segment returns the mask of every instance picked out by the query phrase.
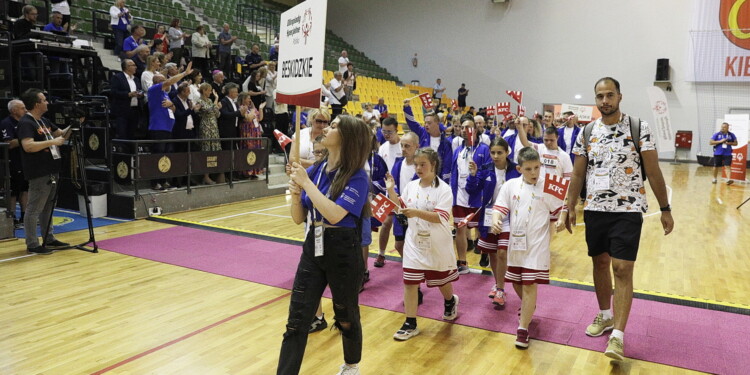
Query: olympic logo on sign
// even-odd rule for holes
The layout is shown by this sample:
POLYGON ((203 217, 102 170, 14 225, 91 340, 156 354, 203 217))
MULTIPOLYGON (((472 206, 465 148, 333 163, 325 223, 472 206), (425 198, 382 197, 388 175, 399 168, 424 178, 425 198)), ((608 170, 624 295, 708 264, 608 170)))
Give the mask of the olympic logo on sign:
POLYGON ((750 50, 750 9, 742 10, 747 0, 721 0, 720 5, 720 23, 724 34, 732 43, 741 48, 750 50))

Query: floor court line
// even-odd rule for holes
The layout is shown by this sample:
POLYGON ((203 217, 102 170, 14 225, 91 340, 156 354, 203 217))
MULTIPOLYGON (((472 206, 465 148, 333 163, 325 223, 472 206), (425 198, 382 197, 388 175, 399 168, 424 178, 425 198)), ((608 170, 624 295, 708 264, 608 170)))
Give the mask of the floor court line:
POLYGON ((96 375, 103 374, 160 350, 178 343, 206 331, 227 322, 235 319, 256 310, 279 301, 291 295, 291 291, 266 301, 260 304, 216 322, 163 344, 135 355, 117 363, 92 373, 90 375, 96 375))
MULTIPOLYGON (((283 205, 268 208, 259 210, 242 213, 227 216, 206 220, 200 222, 202 223, 208 223, 222 220, 246 215, 251 214, 258 214, 264 211, 281 208, 290 206, 287 204, 283 205)), ((287 217, 285 216, 279 216, 282 217, 287 217)))
POLYGON ((5 259, 0 260, 0 263, 15 260, 25 258, 37 255, 35 254, 26 254, 28 255, 24 255, 11 258, 5 259))

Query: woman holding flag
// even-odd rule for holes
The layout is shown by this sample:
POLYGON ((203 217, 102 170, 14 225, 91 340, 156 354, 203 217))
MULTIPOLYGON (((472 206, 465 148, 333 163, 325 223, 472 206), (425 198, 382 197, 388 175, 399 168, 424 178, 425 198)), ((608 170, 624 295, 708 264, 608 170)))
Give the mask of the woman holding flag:
POLYGON ((309 212, 311 220, 293 285, 288 318, 280 353, 277 374, 295 374, 299 373, 311 324, 325 287, 329 285, 332 295, 336 327, 341 331, 345 363, 341 367, 339 374, 359 374, 358 365, 361 359, 362 345, 362 332, 358 302, 358 295, 364 274, 364 262, 361 249, 361 218, 369 214, 368 193, 369 189, 368 176, 363 167, 370 155, 372 135, 368 126, 362 121, 350 116, 339 116, 340 122, 323 130, 324 137, 321 143, 328 151, 328 157, 324 162, 306 169, 296 161, 291 167, 289 188, 291 195, 291 215, 294 222, 299 224, 305 221, 309 212))
POLYGON ((458 255, 458 269, 461 274, 469 273, 466 255, 468 245, 467 240, 467 227, 474 228, 478 226, 475 216, 477 211, 482 205, 482 196, 481 191, 471 194, 466 190, 467 181, 470 174, 470 161, 482 166, 491 161, 489 148, 486 144, 478 142, 478 137, 472 115, 465 115, 462 119, 461 129, 463 142, 456 150, 453 157, 453 164, 450 182, 453 195, 453 206, 452 211, 456 228, 456 248, 458 255))
POLYGON ((440 166, 440 158, 437 152, 428 146, 417 150, 414 158, 417 180, 410 181, 401 191, 401 197, 396 191, 396 181, 389 173, 386 178, 386 186, 391 200, 404 202, 400 212, 409 219, 406 230, 403 257, 404 302, 406 319, 403 325, 394 335, 394 340, 405 341, 419 334, 416 320, 418 305, 418 288, 423 281, 430 287, 438 287, 444 299, 444 320, 453 321, 458 317, 458 309, 459 297, 453 293, 452 282, 458 280, 459 276, 456 266, 456 259, 451 244, 450 216, 448 211, 452 202, 452 194, 449 186, 437 176, 440 166))

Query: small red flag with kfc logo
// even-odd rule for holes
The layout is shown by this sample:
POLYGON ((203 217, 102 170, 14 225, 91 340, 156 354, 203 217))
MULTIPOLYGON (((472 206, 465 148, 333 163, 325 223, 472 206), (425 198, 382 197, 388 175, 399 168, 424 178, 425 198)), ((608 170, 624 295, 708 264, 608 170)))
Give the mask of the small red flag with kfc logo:
POLYGON ((521 91, 511 91, 509 90, 505 92, 521 105, 522 102, 522 97, 523 95, 521 91))
POLYGON ((454 111, 458 110, 459 108, 457 101, 455 99, 451 99, 451 109, 454 111))
POLYGON ((396 204, 389 199, 381 193, 376 195, 371 202, 372 216, 381 223, 385 221, 389 214, 396 208, 396 204))
POLYGON ((474 128, 468 127, 470 128, 466 128, 467 141, 469 146, 469 147, 473 147, 475 138, 474 135, 474 128))
POLYGON ((497 103, 496 110, 497 115, 502 115, 507 116, 505 115, 510 114, 510 102, 500 102, 502 103, 497 103))
POLYGON ((279 130, 274 130, 274 134, 277 141, 280 145, 283 150, 288 144, 292 142, 292 140, 279 130))
POLYGON ((525 116, 526 110, 525 106, 519 104, 518 107, 518 116, 525 116))
POLYGON ((433 107, 433 102, 430 94, 428 93, 424 93, 419 95, 420 100, 421 100, 424 107, 430 109, 434 108, 433 107))
POLYGON ((549 194, 561 200, 564 200, 569 184, 569 180, 551 173, 547 173, 545 178, 544 189, 544 193, 549 194))
POLYGON ((486 108, 486 115, 489 116, 493 116, 496 114, 496 110, 495 106, 491 105, 486 108))

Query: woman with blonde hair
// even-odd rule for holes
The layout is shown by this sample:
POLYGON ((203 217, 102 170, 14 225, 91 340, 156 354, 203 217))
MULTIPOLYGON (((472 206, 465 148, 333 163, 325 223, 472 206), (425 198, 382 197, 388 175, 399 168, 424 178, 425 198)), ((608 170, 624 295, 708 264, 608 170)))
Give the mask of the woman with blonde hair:
MULTIPOLYGON (((208 83, 202 83, 199 89, 201 96, 198 102, 200 108, 197 112, 201 118, 199 130, 200 132, 199 136, 203 139, 214 139, 210 141, 202 141, 201 151, 222 151, 221 144, 218 138, 220 138, 217 121, 220 114, 221 105, 218 100, 218 96, 214 95, 215 100, 211 100, 210 97, 213 91, 212 86, 208 83)), ((219 173, 216 183, 210 178, 209 174, 205 174, 203 180, 204 184, 212 185, 217 183, 225 183, 225 178, 224 173, 219 173)))
MULTIPOLYGON (((308 120, 307 127, 300 130, 300 135, 294 134, 292 138, 294 142, 300 141, 300 152, 299 156, 300 164, 306 168, 313 165, 315 161, 315 157, 313 153, 313 142, 318 136, 323 135, 325 129, 329 126, 331 119, 329 112, 325 109, 319 108, 310 110, 307 117, 308 120)), ((291 159, 295 160, 294 148, 292 148, 292 155, 290 155, 291 159)))
POLYGON ((153 78, 159 69, 161 65, 157 55, 151 55, 146 58, 146 68, 142 74, 141 77, 142 88, 144 92, 148 92, 148 90, 153 84, 153 78))

